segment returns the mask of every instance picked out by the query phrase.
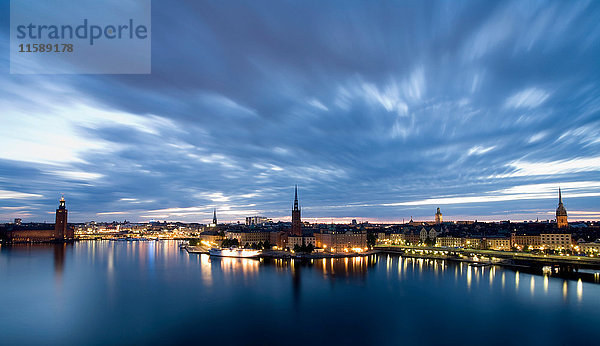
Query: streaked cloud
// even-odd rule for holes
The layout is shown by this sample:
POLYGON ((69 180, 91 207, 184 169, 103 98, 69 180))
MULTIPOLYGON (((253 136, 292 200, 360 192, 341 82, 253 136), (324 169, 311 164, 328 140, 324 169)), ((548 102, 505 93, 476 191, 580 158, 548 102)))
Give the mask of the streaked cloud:
POLYGON ((517 93, 509 97, 506 101, 505 106, 511 108, 535 108, 539 106, 546 101, 549 96, 548 92, 535 88, 528 88, 517 93))
MULTIPOLYGON (((21 216, 30 221, 46 220, 64 192, 72 221, 111 221, 117 217, 133 220, 163 219, 210 223, 213 207, 218 209, 219 220, 235 221, 254 214, 289 220, 294 185, 298 183, 304 219, 311 220, 373 220, 432 219, 438 203, 447 218, 504 219, 512 215, 522 218, 551 215, 556 205, 556 187, 563 187, 567 209, 581 212, 573 217, 592 218, 598 210, 597 179, 600 163, 600 87, 600 35, 598 2, 553 2, 525 3, 521 1, 468 3, 381 3, 349 0, 343 4, 332 2, 309 3, 257 2, 242 6, 235 2, 170 3, 153 1, 153 28, 170 28, 153 32, 152 75, 78 75, 60 76, 8 74, 8 61, 0 59, 0 108, 0 207, 23 209, 1 209, 0 222, 21 216)), ((0 47, 9 46, 7 28, 0 28, 0 47)), ((8 22, 9 5, 0 5, 0 13, 8 22)))
POLYGON ((600 172, 600 156, 598 157, 581 158, 542 162, 535 162, 519 160, 507 164, 511 169, 510 173, 495 175, 492 178, 522 177, 527 176, 554 176, 563 174, 585 172, 600 172))
POLYGON ((34 199, 43 197, 42 195, 38 194, 27 193, 12 191, 4 190, 0 190, 0 199, 34 199))

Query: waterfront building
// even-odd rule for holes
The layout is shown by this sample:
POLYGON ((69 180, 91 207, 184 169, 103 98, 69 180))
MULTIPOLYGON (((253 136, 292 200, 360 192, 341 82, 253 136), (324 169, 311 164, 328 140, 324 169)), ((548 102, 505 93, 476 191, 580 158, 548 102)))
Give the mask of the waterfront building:
POLYGON ((205 241, 208 242, 212 244, 220 244, 222 241, 224 237, 220 234, 219 235, 220 232, 216 230, 208 230, 201 233, 200 232, 200 237, 201 241, 205 241))
POLYGON ((445 236, 444 237, 440 237, 436 238, 436 246, 447 247, 463 247, 464 245, 464 239, 459 237, 445 236))
POLYGON ((261 242, 264 243, 268 240, 270 243, 270 232, 266 231, 250 231, 233 230, 227 231, 225 233, 226 238, 231 239, 237 239, 241 247, 247 244, 256 244, 261 242))
POLYGON ((56 208, 55 225, 55 234, 56 240, 60 241, 64 241, 67 231, 67 217, 68 211, 66 208, 64 196, 60 198, 58 210, 56 208))
POLYGON ((439 207, 438 206, 435 216, 435 223, 437 224, 441 224, 443 221, 443 217, 439 207))
POLYGON ((50 224, 45 224, 11 225, 0 233, 0 237, 7 242, 55 242, 72 241, 74 238, 74 229, 69 227, 67 221, 68 210, 66 208, 64 197, 62 197, 59 202, 59 206, 56 210, 56 221, 54 225, 50 224))
POLYGON ((587 242, 579 243, 578 245, 580 252, 596 255, 600 254, 600 242, 596 241, 597 242, 587 242))
POLYGON ((482 238, 471 237, 467 237, 465 238, 464 239, 464 248, 478 249, 482 249, 482 248, 484 244, 482 238))
POLYGON ((557 225, 559 229, 564 229, 568 228, 567 213, 562 201, 561 190, 559 187, 559 202, 558 206, 556 210, 556 217, 557 225))
POLYGON ((418 233, 414 231, 408 231, 408 232, 404 234, 404 239, 406 244, 411 245, 415 245, 419 244, 420 240, 420 232, 418 233))
POLYGON ((304 245, 308 246, 309 245, 313 245, 311 246, 316 247, 316 237, 314 236, 301 236, 291 235, 287 237, 287 247, 292 250, 293 250, 296 245, 300 246, 304 245))
POLYGON ((300 211, 298 200, 298 190, 296 185, 295 187, 295 196, 294 203, 292 211, 292 225, 291 234, 294 235, 298 236, 302 236, 301 209, 300 211))
POLYGON ((389 236, 389 240, 390 240, 392 244, 403 244, 405 243, 405 239, 404 234, 400 233, 391 233, 389 236))
POLYGON ((377 243, 382 244, 404 245, 405 243, 405 239, 404 234, 400 233, 393 233, 387 234, 382 232, 377 234, 377 243))
POLYGON ((485 239, 486 247, 487 249, 494 250, 510 250, 511 248, 511 240, 510 238, 500 237, 490 237, 492 238, 487 238, 485 239))
POLYGON ((534 249, 540 248, 542 243, 541 241, 541 237, 539 234, 537 235, 519 234, 513 233, 511 235, 511 247, 515 247, 522 248, 530 246, 534 249))
POLYGON ((273 245, 280 249, 284 249, 288 247, 287 243, 288 241, 288 232, 278 231, 276 232, 270 232, 269 236, 270 242, 273 245))
POLYGON ((357 252, 366 251, 367 247, 367 232, 364 230, 343 230, 339 231, 333 230, 322 230, 318 233, 315 233, 315 237, 316 247, 325 249, 326 251, 335 252, 357 252))
POLYGON ((545 249, 560 250, 571 249, 572 241, 572 235, 569 233, 541 233, 540 236, 541 247, 545 249))

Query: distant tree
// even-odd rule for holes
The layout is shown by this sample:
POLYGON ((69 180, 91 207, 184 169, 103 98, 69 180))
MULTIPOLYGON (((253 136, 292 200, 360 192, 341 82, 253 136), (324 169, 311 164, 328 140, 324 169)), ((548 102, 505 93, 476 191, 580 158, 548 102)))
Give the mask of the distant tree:
POLYGON ((311 253, 314 251, 314 245, 312 244, 308 244, 306 247, 306 251, 304 252, 311 253))
POLYGON ((301 252, 301 246, 300 246, 297 244, 295 244, 293 249, 295 253, 296 252, 301 252))
POLYGON ((270 250, 272 246, 269 241, 270 240, 266 240, 263 245, 263 248, 266 250, 270 250))
POLYGON ((370 247, 372 247, 376 245, 377 237, 375 233, 373 232, 369 232, 371 233, 367 233, 367 245, 370 247))
POLYGON ((230 247, 237 247, 239 246, 239 242, 238 239, 234 238, 232 239, 224 239, 221 244, 221 247, 225 248, 230 247))
POLYGON ((427 238, 424 242, 425 245, 428 246, 434 246, 435 244, 435 239, 432 239, 428 237, 427 238))

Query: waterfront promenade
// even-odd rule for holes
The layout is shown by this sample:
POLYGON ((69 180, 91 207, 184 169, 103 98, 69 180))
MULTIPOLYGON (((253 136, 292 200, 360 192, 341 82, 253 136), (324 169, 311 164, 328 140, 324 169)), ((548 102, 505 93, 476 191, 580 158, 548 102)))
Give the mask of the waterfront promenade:
POLYGON ((440 247, 429 247, 405 245, 377 245, 374 249, 381 253, 391 253, 404 255, 412 257, 439 258, 454 260, 462 260, 470 262, 485 262, 497 264, 517 265, 521 265, 533 267, 558 266, 562 269, 574 270, 583 269, 596 269, 600 270, 600 258, 594 257, 571 255, 546 255, 507 251, 473 249, 440 247))

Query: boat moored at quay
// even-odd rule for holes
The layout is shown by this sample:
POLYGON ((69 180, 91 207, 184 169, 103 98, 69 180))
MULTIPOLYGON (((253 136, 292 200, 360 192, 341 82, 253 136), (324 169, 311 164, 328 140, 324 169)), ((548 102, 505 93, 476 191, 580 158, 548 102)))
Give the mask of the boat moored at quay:
POLYGON ((244 249, 238 248, 226 248, 222 249, 216 248, 211 248, 209 251, 209 255, 213 256, 222 257, 250 258, 258 258, 262 252, 261 250, 244 249))

